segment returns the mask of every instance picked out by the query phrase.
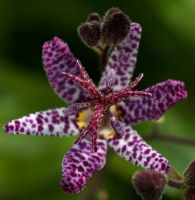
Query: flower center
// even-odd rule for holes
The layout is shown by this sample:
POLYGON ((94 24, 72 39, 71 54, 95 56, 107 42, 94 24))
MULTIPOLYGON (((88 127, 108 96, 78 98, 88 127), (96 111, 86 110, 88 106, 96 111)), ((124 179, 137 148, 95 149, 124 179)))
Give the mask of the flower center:
POLYGON ((92 141, 94 151, 96 151, 96 141, 98 136, 106 138, 111 136, 112 137, 117 134, 117 135, 121 136, 125 134, 125 126, 118 119, 121 113, 117 107, 117 103, 123 101, 131 101, 133 97, 142 96, 151 96, 151 94, 146 92, 140 91, 135 91, 133 90, 138 84, 141 80, 144 74, 141 74, 132 82, 130 84, 127 88, 125 88, 120 91, 113 91, 113 87, 116 79, 115 80, 116 74, 113 68, 107 75, 106 80, 106 92, 104 93, 97 88, 85 70, 82 66, 78 60, 78 68, 81 76, 77 76, 64 72, 63 71, 63 75, 73 81, 73 83, 77 85, 81 88, 87 93, 89 97, 89 101, 82 103, 77 103, 70 105, 66 112, 69 114, 75 114, 79 113, 78 116, 78 125, 82 128, 84 128, 76 142, 77 142, 84 138, 87 138, 92 141))
MULTIPOLYGON (((115 130, 112 128, 111 123, 110 117, 105 115, 102 120, 99 130, 97 134, 97 137, 104 138, 104 139, 108 139, 113 138, 116 134, 115 130)), ((93 114, 94 109, 89 108, 87 109, 82 111, 78 113, 77 119, 77 123, 80 128, 83 129, 87 127, 93 114)), ((117 106, 118 105, 112 105, 110 108, 110 110, 111 114, 117 118, 117 119, 121 116, 122 112, 117 106)))

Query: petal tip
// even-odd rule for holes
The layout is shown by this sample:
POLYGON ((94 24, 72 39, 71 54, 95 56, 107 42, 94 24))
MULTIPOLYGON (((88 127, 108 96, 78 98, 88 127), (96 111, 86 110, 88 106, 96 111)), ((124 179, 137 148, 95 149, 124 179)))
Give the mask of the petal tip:
POLYGON ((138 29, 140 33, 142 31, 142 27, 141 24, 140 24, 136 22, 134 22, 130 23, 131 30, 132 29, 138 29))
POLYGON ((62 39, 57 36, 54 36, 52 39, 45 42, 44 41, 43 47, 43 51, 45 49, 49 49, 53 47, 54 46, 58 46, 59 49, 61 45, 62 46, 64 47, 64 44, 66 47, 67 43, 65 43, 62 39))
POLYGON ((98 142, 98 148, 96 153, 93 152, 91 147, 91 143, 85 139, 83 139, 78 143, 73 145, 72 149, 66 154, 63 160, 62 165, 62 178, 60 184, 60 185, 65 192, 71 194, 79 193, 81 191, 86 187, 88 181, 97 171, 101 170, 105 163, 106 146, 106 142, 99 139, 98 142))
POLYGON ((163 158, 163 162, 159 163, 159 167, 158 168, 154 168, 154 170, 159 171, 164 174, 170 174, 172 170, 171 166, 168 161, 167 159, 163 158))
POLYGON ((9 126, 9 123, 6 123, 3 127, 4 132, 6 133, 10 133, 11 129, 12 126, 9 126))
POLYGON ((170 165, 168 164, 165 171, 166 171, 166 174, 170 174, 172 171, 172 169, 170 165))
MULTIPOLYGON (((14 134, 15 133, 14 128, 15 130, 15 127, 12 122, 7 122, 9 123, 4 124, 2 128, 3 128, 4 132, 7 134, 14 134)), ((17 119, 16 122, 17 123, 17 119)), ((17 125, 18 124, 16 124, 16 125, 17 125)))
POLYGON ((60 183, 60 187, 63 189, 65 193, 72 194, 76 194, 80 192, 86 187, 87 182, 87 180, 84 184, 83 179, 80 179, 79 183, 78 181, 77 184, 70 183, 69 181, 65 181, 64 179, 61 179, 60 183))
POLYGON ((173 87, 172 91, 174 89, 175 92, 177 97, 178 97, 178 100, 182 100, 187 98, 188 97, 188 93, 185 88, 185 83, 181 81, 177 80, 172 80, 170 79, 166 82, 168 83, 168 87, 171 87, 169 88, 173 87))

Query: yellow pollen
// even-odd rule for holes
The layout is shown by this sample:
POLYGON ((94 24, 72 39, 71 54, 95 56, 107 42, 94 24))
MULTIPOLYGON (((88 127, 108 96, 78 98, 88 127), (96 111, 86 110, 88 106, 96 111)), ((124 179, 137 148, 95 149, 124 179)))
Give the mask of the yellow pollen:
POLYGON ((112 105, 110 108, 110 112, 118 119, 122 116, 123 113, 121 109, 116 105, 112 105))
POLYGON ((116 133, 113 129, 112 131, 110 130, 111 131, 100 132, 100 138, 108 139, 112 139, 116 134, 116 133))
POLYGON ((80 128, 86 128, 88 125, 91 118, 92 112, 92 110, 91 109, 87 109, 83 111, 82 110, 79 114, 78 112, 77 121, 77 123, 80 128))
POLYGON ((85 111, 83 111, 79 113, 77 119, 77 123, 80 128, 86 128, 87 127, 87 123, 84 121, 85 115, 85 111))

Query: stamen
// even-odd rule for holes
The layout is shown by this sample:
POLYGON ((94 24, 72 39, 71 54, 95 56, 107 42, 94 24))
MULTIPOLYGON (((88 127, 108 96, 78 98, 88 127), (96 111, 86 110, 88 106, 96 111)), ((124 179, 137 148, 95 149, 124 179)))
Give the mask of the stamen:
POLYGON ((125 135, 126 133, 125 125, 114 117, 113 115, 111 118, 111 122, 112 128, 116 131, 117 135, 117 136, 121 137, 125 135))
POLYGON ((68 106, 64 113, 66 114, 64 115, 74 115, 79 114, 77 113, 83 110, 86 109, 90 106, 92 105, 88 102, 83 102, 85 103, 75 103, 68 106))
POLYGON ((106 75, 106 80, 105 78, 106 82, 106 87, 110 89, 112 88, 116 80, 116 73, 114 69, 112 68, 111 68, 106 75))

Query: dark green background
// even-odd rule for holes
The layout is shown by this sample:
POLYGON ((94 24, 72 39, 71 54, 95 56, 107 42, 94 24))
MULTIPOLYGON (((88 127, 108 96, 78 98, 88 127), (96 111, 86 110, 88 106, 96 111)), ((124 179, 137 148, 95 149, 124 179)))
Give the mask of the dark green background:
MULTIPOLYGON (((194 24, 195 18, 195 0, 163 0, 110 1, 106 1, 44 0, 35 0, 31 1, 19 0, 0 0, 0 127, 6 122, 32 112, 65 105, 53 92, 48 83, 42 66, 41 55, 42 44, 56 35, 67 41, 74 54, 80 59, 96 83, 99 79, 98 64, 98 59, 95 54, 85 47, 77 36, 76 27, 85 20, 89 13, 95 11, 102 15, 110 6, 118 6, 129 15, 132 20, 140 23, 144 27, 135 75, 143 71, 145 75, 140 87, 144 88, 153 84, 171 78, 185 81, 190 98, 176 106, 166 113, 164 120, 160 125, 161 133, 195 139, 194 106, 195 96, 193 92, 195 88, 195 28, 194 24)), ((0 140, 0 199, 5 200, 54 200, 78 199, 79 195, 75 196, 66 195, 59 186, 59 182, 61 174, 61 161, 65 153, 72 145, 74 138, 35 137, 31 136, 5 135, 1 128, 0 140)), ((138 199, 131 185, 131 176, 138 168, 126 162, 112 153, 108 158, 99 192, 92 195, 90 199, 104 200, 98 197, 101 192, 107 193, 110 200, 138 199)), ((182 173, 191 160, 195 159, 195 147, 189 147, 153 140, 150 144, 169 159, 171 163, 182 173)), ((149 134, 153 122, 147 122, 135 127, 141 135, 149 134)), ((167 189, 163 199, 178 199, 182 195, 178 191, 167 189)), ((90 186, 84 190, 86 194, 90 186)))

